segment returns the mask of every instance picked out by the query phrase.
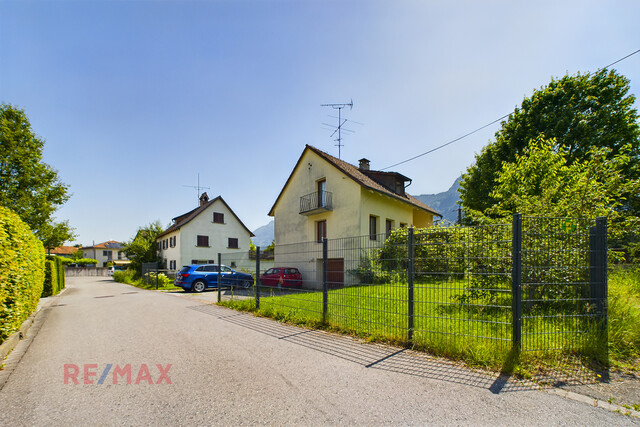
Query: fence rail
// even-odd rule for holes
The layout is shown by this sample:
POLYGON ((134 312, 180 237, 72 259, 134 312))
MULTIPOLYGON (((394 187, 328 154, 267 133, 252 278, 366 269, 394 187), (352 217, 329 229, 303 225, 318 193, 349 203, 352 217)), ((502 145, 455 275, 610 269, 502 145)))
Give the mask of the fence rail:
POLYGON ((595 346, 606 347, 607 315, 607 224, 605 218, 589 219, 523 217, 517 213, 511 224, 423 229, 406 228, 383 234, 276 246, 274 258, 264 266, 259 247, 255 257, 234 254, 220 254, 219 262, 255 275, 257 284, 251 289, 226 291, 224 297, 235 304, 259 310, 264 314, 309 323, 321 323, 355 334, 371 336, 443 353, 490 352, 501 355, 514 349, 532 352, 587 352, 595 346), (269 287, 260 282, 260 276, 273 266, 297 268, 302 276, 302 287, 292 287, 283 282, 269 287))

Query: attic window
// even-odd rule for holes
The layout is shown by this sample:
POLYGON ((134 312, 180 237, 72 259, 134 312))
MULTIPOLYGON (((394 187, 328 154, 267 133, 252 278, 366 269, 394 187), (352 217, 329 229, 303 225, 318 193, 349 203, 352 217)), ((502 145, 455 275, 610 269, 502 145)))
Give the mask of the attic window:
POLYGON ((213 222, 215 223, 224 224, 224 213, 214 212, 213 215, 213 222))
POLYGON ((238 238, 228 238, 228 248, 239 248, 239 245, 238 238))

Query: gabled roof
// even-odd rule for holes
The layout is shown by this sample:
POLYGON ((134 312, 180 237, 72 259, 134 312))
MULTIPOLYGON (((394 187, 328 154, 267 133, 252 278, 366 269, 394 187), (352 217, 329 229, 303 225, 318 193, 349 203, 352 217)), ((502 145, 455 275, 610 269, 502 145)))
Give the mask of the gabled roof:
MULTIPOLYGON (((327 153, 307 144, 281 191, 269 212, 269 216, 273 216, 275 207, 292 178, 293 174, 300 164, 307 150, 312 151, 360 185, 364 188, 370 189, 408 204, 412 206, 438 216, 442 217, 442 215, 411 195, 400 195, 385 187, 361 171, 358 167, 332 156, 327 153)), ((395 174, 403 178, 409 179, 399 173, 393 172, 389 172, 386 174, 395 174)), ((378 173, 386 173, 378 171, 367 171, 371 175, 378 173)))
POLYGON ((157 235, 156 239, 164 236, 174 231, 178 230, 183 226, 195 218, 218 200, 222 202, 241 225, 250 235, 250 237, 255 237, 253 233, 249 230, 225 201, 221 196, 219 196, 211 200, 184 214, 178 216, 172 219, 174 223, 161 233, 157 235))
POLYGON ((71 255, 80 249, 78 247, 70 246, 59 246, 61 247, 57 247, 50 250, 49 253, 55 255, 71 255))
POLYGON ((110 240, 111 241, 104 242, 96 245, 90 246, 84 246, 80 249, 94 249, 92 248, 101 249, 119 249, 123 248, 121 243, 116 241, 110 240))

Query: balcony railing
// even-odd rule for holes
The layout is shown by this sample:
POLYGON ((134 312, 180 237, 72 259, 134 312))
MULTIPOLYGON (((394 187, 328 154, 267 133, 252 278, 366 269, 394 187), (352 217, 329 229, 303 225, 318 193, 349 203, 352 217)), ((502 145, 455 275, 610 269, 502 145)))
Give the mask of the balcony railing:
POLYGON ((333 209, 332 204, 332 193, 325 191, 316 191, 316 192, 302 196, 300 199, 300 214, 305 215, 310 215, 318 213, 330 211, 333 209))

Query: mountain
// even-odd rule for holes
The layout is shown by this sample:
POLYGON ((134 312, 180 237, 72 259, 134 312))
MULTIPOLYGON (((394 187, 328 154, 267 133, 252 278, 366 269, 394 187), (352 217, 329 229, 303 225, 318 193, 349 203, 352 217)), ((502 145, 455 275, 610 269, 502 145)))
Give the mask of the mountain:
POLYGON ((414 195, 416 198, 443 215, 443 219, 445 219, 452 223, 456 222, 458 218, 458 206, 457 202, 460 200, 458 190, 462 178, 461 176, 456 179, 452 185, 447 191, 435 194, 414 195))
POLYGON ((252 238, 252 240, 255 246, 260 246, 261 248, 265 248, 273 242, 274 238, 274 220, 271 220, 269 223, 254 230, 253 233, 256 236, 252 238))

